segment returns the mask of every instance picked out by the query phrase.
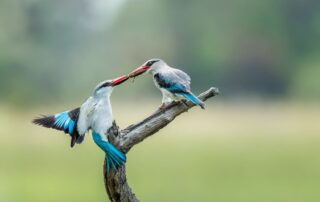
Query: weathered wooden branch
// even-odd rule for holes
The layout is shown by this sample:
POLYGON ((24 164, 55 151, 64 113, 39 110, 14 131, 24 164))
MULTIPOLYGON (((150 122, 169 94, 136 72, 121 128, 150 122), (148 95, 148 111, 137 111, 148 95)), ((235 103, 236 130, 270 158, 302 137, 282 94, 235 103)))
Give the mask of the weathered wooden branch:
MULTIPOLYGON (((168 106, 163 110, 159 110, 144 120, 134 125, 132 125, 123 130, 120 131, 118 126, 114 123, 112 128, 109 131, 109 141, 114 145, 121 151, 126 154, 135 145, 141 142, 148 137, 154 134, 167 125, 172 121, 178 116, 183 113, 187 111, 195 105, 190 102, 174 102, 168 106)), ((105 187, 110 200, 113 202, 137 202, 139 201, 129 186, 126 177, 126 170, 124 166, 116 171, 111 170, 108 172, 106 172, 106 165, 104 161, 104 177, 105 187)), ((217 88, 212 87, 208 90, 202 93, 199 98, 204 101, 218 94, 219 92, 217 88)))

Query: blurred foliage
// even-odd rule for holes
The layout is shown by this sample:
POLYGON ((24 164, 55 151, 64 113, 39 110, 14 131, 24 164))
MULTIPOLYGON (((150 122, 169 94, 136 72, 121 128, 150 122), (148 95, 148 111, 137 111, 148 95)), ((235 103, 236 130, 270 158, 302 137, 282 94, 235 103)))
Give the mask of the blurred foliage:
MULTIPOLYGON (((82 145, 70 150, 68 137, 63 138, 55 131, 31 126, 29 122, 38 113, 52 114, 75 106, 67 106, 86 98, 98 82, 128 73, 149 58, 160 57, 173 66, 181 68, 192 76, 194 93, 198 93, 210 86, 218 86, 223 93, 220 97, 231 100, 243 96, 276 99, 311 100, 317 102, 320 98, 320 11, 320 0, 205 0, 199 1, 173 0, 0 0, 0 120, 1 124, 0 147, 0 201, 101 201, 106 199, 102 178, 102 166, 103 154, 92 142, 90 134, 82 145), (43 109, 22 107, 26 105, 39 105, 46 103, 43 109)), ((251 101, 245 106, 228 102, 209 104, 206 113, 198 111, 184 114, 184 118, 175 120, 174 126, 170 125, 132 150, 128 156, 128 180, 142 201, 280 201, 320 201, 319 152, 319 106, 306 106, 287 102, 255 103, 251 101)), ((120 101, 113 104, 116 119, 122 128, 147 116, 160 103, 152 102, 152 96, 161 96, 148 76, 136 80, 134 85, 121 85, 114 95, 120 101)))
MULTIPOLYGON (((160 57, 167 61, 170 65, 181 68, 193 77, 193 88, 198 92, 212 85, 220 87, 226 97, 236 95, 243 96, 250 95, 281 98, 288 97, 303 99, 319 99, 319 93, 314 93, 320 84, 317 74, 320 70, 319 56, 320 52, 320 0, 265 0, 261 1, 247 0, 224 1, 220 0, 189 1, 183 0, 138 0, 134 1, 100 0, 1 0, 0 6, 0 101, 16 104, 25 104, 53 100, 73 100, 86 97, 100 80, 109 79, 129 72, 149 58, 160 57)), ((135 85, 123 89, 124 92, 137 96, 142 93, 141 88, 145 87, 151 96, 156 93, 148 80, 142 80, 135 85)))

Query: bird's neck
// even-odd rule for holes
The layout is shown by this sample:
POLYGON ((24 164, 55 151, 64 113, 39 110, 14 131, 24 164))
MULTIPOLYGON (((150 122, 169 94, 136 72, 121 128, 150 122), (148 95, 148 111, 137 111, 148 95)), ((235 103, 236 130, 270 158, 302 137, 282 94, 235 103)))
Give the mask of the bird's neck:
POLYGON ((157 67, 153 69, 152 68, 151 74, 154 75, 160 73, 164 71, 168 71, 166 70, 170 69, 170 67, 166 65, 162 65, 157 67))
POLYGON ((102 96, 98 96, 95 98, 97 102, 104 104, 102 105, 107 105, 111 107, 111 104, 110 95, 102 95, 104 96, 100 95, 102 96))
POLYGON ((108 110, 110 114, 107 115, 113 116, 112 115, 112 109, 110 97, 112 95, 109 93, 102 93, 104 94, 99 94, 99 95, 94 97, 96 103, 100 105, 100 106, 104 106, 104 108, 108 110))
POLYGON ((100 91, 99 93, 94 94, 94 95, 93 97, 97 100, 110 100, 111 92, 106 90, 102 90, 104 91, 100 91))

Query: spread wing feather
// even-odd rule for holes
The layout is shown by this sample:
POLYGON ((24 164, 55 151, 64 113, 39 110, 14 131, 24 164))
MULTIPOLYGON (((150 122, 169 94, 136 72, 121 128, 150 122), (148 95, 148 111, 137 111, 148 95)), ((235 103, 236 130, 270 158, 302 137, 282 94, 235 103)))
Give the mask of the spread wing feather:
POLYGON ((77 129, 77 123, 79 116, 80 112, 80 108, 76 108, 76 109, 68 111, 67 111, 53 115, 40 117, 33 120, 33 123, 44 127, 57 129, 58 130, 63 131, 68 134, 72 137, 71 143, 71 147, 73 147, 75 143, 76 143, 80 144, 83 140, 84 138, 84 134, 80 135, 77 129))

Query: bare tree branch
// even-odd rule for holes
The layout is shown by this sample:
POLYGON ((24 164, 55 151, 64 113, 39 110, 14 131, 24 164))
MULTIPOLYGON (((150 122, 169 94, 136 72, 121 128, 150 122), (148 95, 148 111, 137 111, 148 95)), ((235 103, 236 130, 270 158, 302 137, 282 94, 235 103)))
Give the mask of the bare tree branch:
MULTIPOLYGON (((131 148, 135 145, 141 142, 148 137, 154 134, 167 125, 172 121, 178 116, 183 113, 187 111, 191 108, 195 106, 192 102, 174 102, 161 111, 159 110, 144 120, 134 125, 132 125, 123 130, 119 131, 119 127, 114 123, 112 128, 109 131, 109 141, 124 153, 128 153, 131 148)), ((105 187, 110 200, 113 202, 137 202, 139 201, 136 197, 129 186, 126 177, 126 171, 124 166, 116 171, 111 170, 108 172, 106 172, 106 165, 104 162, 104 173, 105 187)), ((219 90, 213 87, 208 90, 202 93, 199 98, 204 101, 218 94, 219 90)))

